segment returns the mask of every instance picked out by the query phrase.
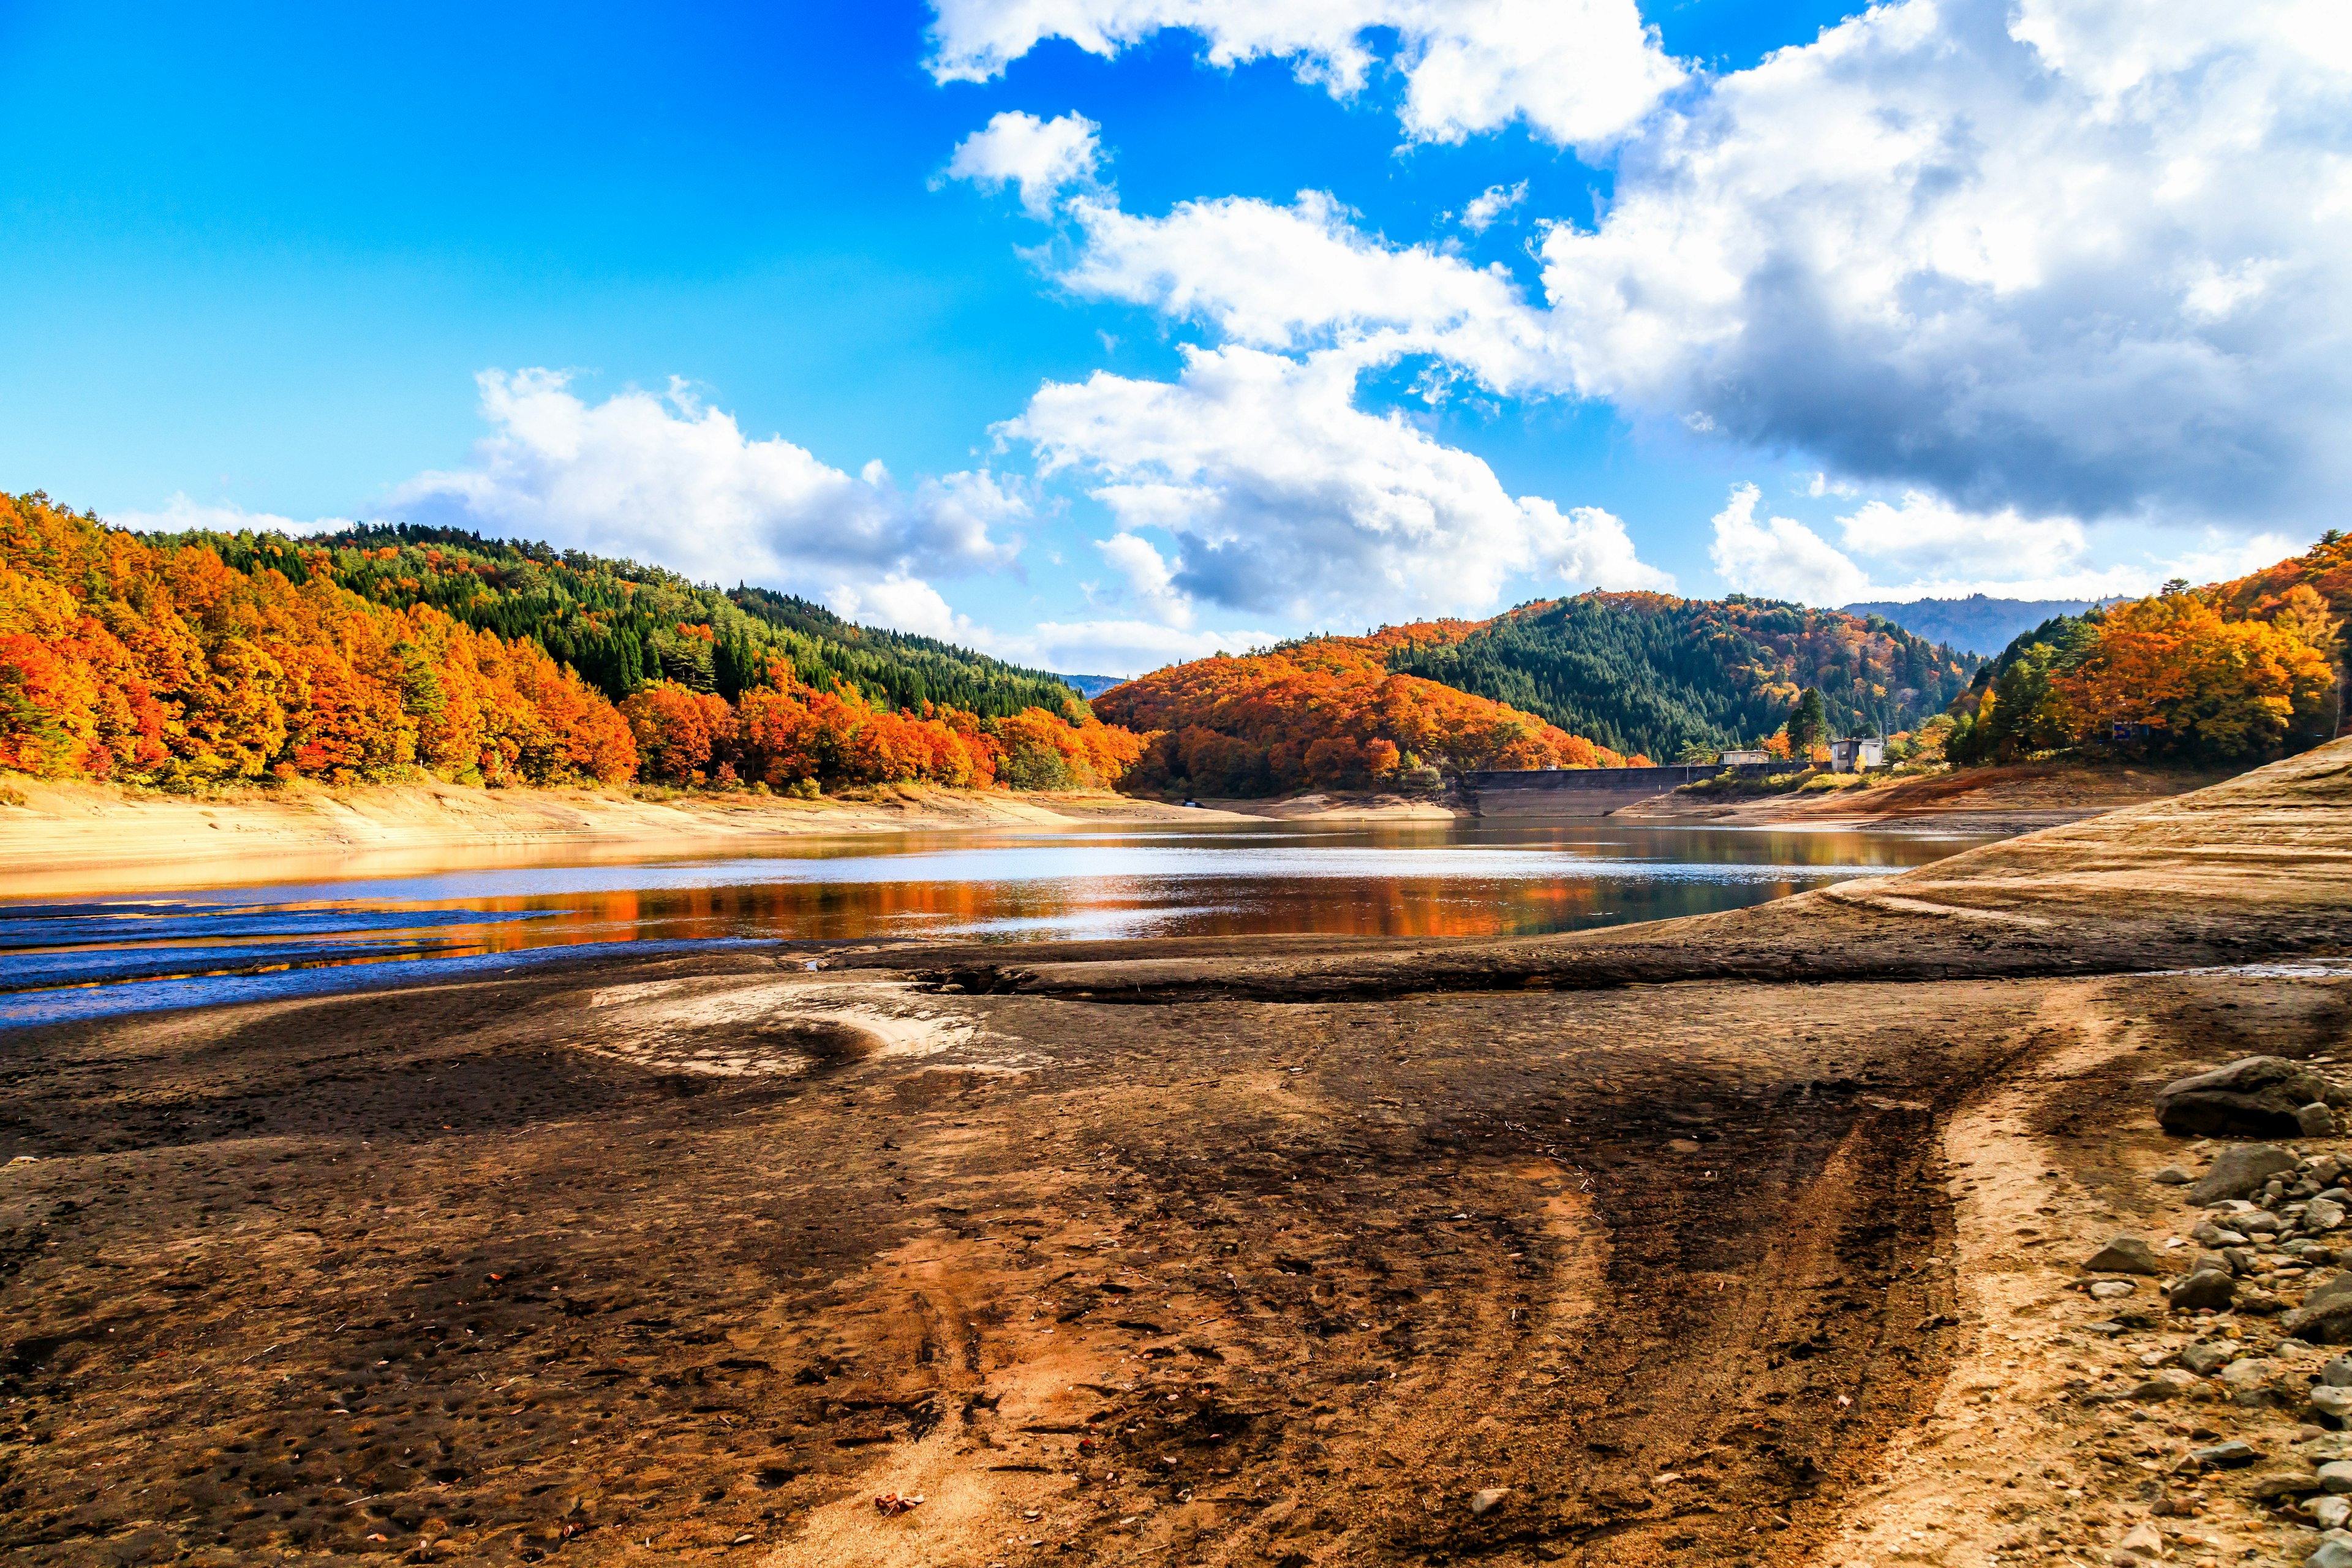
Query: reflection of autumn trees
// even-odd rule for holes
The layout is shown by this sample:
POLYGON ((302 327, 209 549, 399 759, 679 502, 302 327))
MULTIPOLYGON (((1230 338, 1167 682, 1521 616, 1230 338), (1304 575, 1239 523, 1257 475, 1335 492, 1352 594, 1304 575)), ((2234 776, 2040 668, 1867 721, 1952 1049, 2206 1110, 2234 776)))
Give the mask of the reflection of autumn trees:
MULTIPOLYGON (((1376 638, 1318 638, 1239 658, 1223 656, 1163 669, 1112 689, 1095 700, 1106 717, 1150 737, 1132 778, 1141 787, 1180 787, 1211 795, 1259 795, 1309 785, 1340 785, 1390 780, 1412 771, 1620 765, 1627 759, 1508 706, 1385 668, 1386 647, 1376 638)), ((1458 626, 1445 622, 1428 628, 1396 628, 1390 636, 1458 626)))
POLYGON ((612 704, 531 642, 473 629, 426 605, 393 610, 319 579, 298 584, 275 570, 239 572, 205 547, 157 547, 33 497, 0 497, 0 766, 45 777, 121 778, 166 784, 299 775, 345 783, 420 767, 447 778, 492 783, 628 779, 637 763, 633 741, 612 704))

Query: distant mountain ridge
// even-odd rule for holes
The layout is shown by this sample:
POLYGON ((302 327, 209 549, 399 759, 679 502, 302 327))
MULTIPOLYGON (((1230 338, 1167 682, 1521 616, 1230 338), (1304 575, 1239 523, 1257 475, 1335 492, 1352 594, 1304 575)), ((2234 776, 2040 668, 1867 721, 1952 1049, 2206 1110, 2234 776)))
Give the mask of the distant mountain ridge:
POLYGON ((1862 616, 1876 616, 1918 636, 1973 654, 1989 657, 1999 653, 2016 637, 2055 617, 2078 616, 2100 600, 2029 600, 1990 597, 1978 593, 1963 598, 1849 604, 1842 608, 1845 614, 1862 616))

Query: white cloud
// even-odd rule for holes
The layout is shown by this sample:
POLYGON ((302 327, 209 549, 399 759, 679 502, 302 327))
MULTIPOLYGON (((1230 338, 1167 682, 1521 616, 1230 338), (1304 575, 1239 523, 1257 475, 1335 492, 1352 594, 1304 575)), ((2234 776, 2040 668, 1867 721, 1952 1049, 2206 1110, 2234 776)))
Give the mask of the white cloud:
POLYGON ((2179 0, 1902 0, 1717 81, 1688 111, 1664 115, 1623 153, 1612 200, 1596 230, 1553 227, 1541 247, 1554 342, 1576 391, 1663 413, 1696 409, 1740 442, 1810 452, 1860 479, 1925 486, 1971 510, 2188 520, 2311 515, 2352 480, 2352 447, 2341 439, 2352 388, 2352 81, 2342 5, 2294 0, 2221 6, 2179 0))
MULTIPOLYGON (((1360 229, 1333 196, 1307 192, 1287 206, 1237 196, 1181 203, 1163 217, 1129 216, 1102 197, 1073 203, 1085 244, 1057 279, 1076 292, 1132 301, 1203 325, 1223 342, 1291 352, 1351 342, 1433 356, 1499 395, 1599 397, 1714 438, 1810 458, 1834 483, 1912 488, 1973 515, 2134 520, 2163 530, 2303 528, 2352 484, 2352 24, 2337 0, 1896 0, 1657 110, 1622 149, 1597 227, 1545 226, 1541 300, 1526 299, 1508 276, 1424 245, 1393 246, 1360 229)), ((1280 54, 1344 89, 1364 79, 1363 26, 1376 13, 1404 31, 1406 62, 1435 59, 1411 40, 1447 31, 1509 48, 1502 7, 1349 1, 1245 6, 1173 0, 965 0, 940 12, 940 71, 982 76, 1049 36, 1108 55, 1162 26, 1194 26, 1223 61, 1280 54)))
POLYGON ((1277 349, 1376 340, 1389 351, 1436 353, 1501 391, 1538 382, 1544 374, 1543 323, 1500 266, 1480 268, 1425 246, 1391 247, 1355 228, 1346 209, 1326 193, 1305 191, 1287 207, 1241 196, 1178 204, 1164 218, 1136 216, 1107 200, 1082 197, 1069 205, 1086 242, 1056 280, 1075 292, 1145 305, 1165 314, 1203 322, 1231 342, 1277 349))
POLYGON ((852 477, 779 437, 749 440, 730 415, 702 405, 680 382, 662 396, 629 389, 592 406, 570 391, 567 374, 541 369, 480 374, 481 414, 493 428, 464 468, 422 473, 392 490, 386 507, 407 520, 533 538, 661 564, 704 582, 755 581, 819 597, 840 613, 944 635, 952 626, 945 605, 923 579, 927 574, 982 570, 1008 563, 1020 546, 992 532, 1028 517, 1026 495, 984 470, 922 480, 911 491, 899 489, 878 462, 852 477))
POLYGON ((1353 406, 1361 356, 1333 349, 1296 360, 1244 347, 1186 351, 1187 367, 1176 384, 1132 380, 1098 372, 1083 384, 1047 384, 1000 434, 1032 444, 1045 471, 1081 469, 1099 480, 1092 491, 1129 534, 1151 527, 1173 536, 1178 551, 1168 585, 1191 599, 1301 622, 1491 610, 1510 577, 1531 571, 1561 577, 1576 585, 1671 587, 1673 579, 1640 562, 1619 520, 1590 508, 1564 515, 1547 500, 1509 497, 1485 461, 1439 443, 1394 415, 1374 416, 1353 406))
POLYGON ((1022 205, 1033 217, 1048 217, 1063 188, 1090 179, 1099 163, 1098 125, 1082 116, 1068 113, 1047 121, 1020 110, 993 115, 984 129, 972 133, 958 144, 945 170, 945 177, 968 180, 989 191, 1017 184, 1022 205))
POLYGON ((1685 75, 1643 23, 1634 0, 936 0, 931 70, 938 80, 986 80, 1048 37, 1062 37, 1104 58, 1163 29, 1188 28, 1203 37, 1211 62, 1223 68, 1259 58, 1290 59, 1298 77, 1344 98, 1361 90, 1375 58, 1364 36, 1370 29, 1394 29, 1405 91, 1399 116, 1409 135, 1419 141, 1454 142, 1520 121, 1554 144, 1598 147, 1633 128, 1685 75))
POLYGON ((1756 595, 1820 605, 1835 605, 1871 596, 1868 574, 1802 523, 1786 518, 1758 519, 1754 514, 1760 496, 1753 484, 1735 487, 1725 509, 1713 518, 1715 539, 1709 554, 1717 570, 1736 591, 1756 595))
POLYGON ((1917 490, 1905 491, 1897 506, 1874 499, 1838 520, 1847 551, 1895 563, 1917 577, 2050 579, 2083 570, 2091 552, 2083 527, 2072 518, 2027 519, 2011 508, 1990 513, 1970 513, 1917 490))
POLYGON ((2200 584, 2239 576, 2292 554, 2296 547, 2284 536, 2267 532, 2236 540, 2209 530, 2196 548, 2165 556, 2141 550, 2134 561, 2095 565, 2097 550, 2087 530, 2073 518, 2025 519, 2013 511, 1971 514, 1918 492, 1906 492, 1896 505, 1876 498, 1838 520, 1843 550, 1793 519, 1756 517, 1760 494, 1754 485, 1741 485, 1715 519, 1712 560, 1734 590, 1827 607, 1858 602, 1955 598, 1976 594, 2020 599, 2095 599, 2148 594, 2171 576, 2200 584))
POLYGON ((1523 203, 1528 191, 1528 181, 1522 180, 1510 186, 1499 184, 1491 185, 1466 205, 1461 217, 1461 226, 1474 233, 1482 233, 1504 215, 1523 203))
MULTIPOLYGON (((1192 603, 1175 585, 1173 568, 1150 542, 1130 532, 1121 532, 1096 544, 1108 563, 1127 579, 1129 595, 1161 625, 1181 628, 1190 626, 1193 617, 1192 603)), ((1126 515, 1131 525, 1138 513, 1131 506, 1126 515)))
POLYGON ((205 531, 230 533, 245 531, 269 531, 290 535, 303 535, 344 530, 355 526, 352 518, 323 517, 304 521, 266 512, 252 512, 233 502, 199 503, 183 492, 175 492, 160 510, 116 512, 108 521, 118 527, 144 531, 205 531))

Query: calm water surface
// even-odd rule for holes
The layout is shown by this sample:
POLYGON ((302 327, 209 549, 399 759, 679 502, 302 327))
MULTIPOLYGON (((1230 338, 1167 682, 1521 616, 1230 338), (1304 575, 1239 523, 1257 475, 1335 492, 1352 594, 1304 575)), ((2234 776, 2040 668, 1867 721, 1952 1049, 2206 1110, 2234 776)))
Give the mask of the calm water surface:
POLYGON ((1200 934, 1524 935, 1672 917, 1754 904, 1822 884, 1917 866, 1985 840, 1903 834, 1633 827, 1588 820, 1553 824, 1459 822, 1334 827, 1283 823, 1171 825, 780 843, 717 857, 631 858, 567 850, 471 852, 432 859, 356 857, 324 867, 215 866, 184 879, 213 884, 192 889, 0 900, 0 1026, 362 986, 526 963, 588 943, 692 944, 935 937, 997 942, 1200 934))

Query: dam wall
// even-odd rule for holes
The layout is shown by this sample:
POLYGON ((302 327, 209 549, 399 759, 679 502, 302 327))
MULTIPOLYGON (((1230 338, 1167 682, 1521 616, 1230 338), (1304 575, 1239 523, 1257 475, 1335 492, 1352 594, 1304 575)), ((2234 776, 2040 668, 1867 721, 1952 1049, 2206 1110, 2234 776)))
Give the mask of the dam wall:
POLYGON ((1655 765, 1644 767, 1466 772, 1461 780, 1479 816, 1600 816, 1692 783, 1728 772, 1744 778, 1762 779, 1773 773, 1798 771, 1804 763, 1775 760, 1765 763, 1655 765))

